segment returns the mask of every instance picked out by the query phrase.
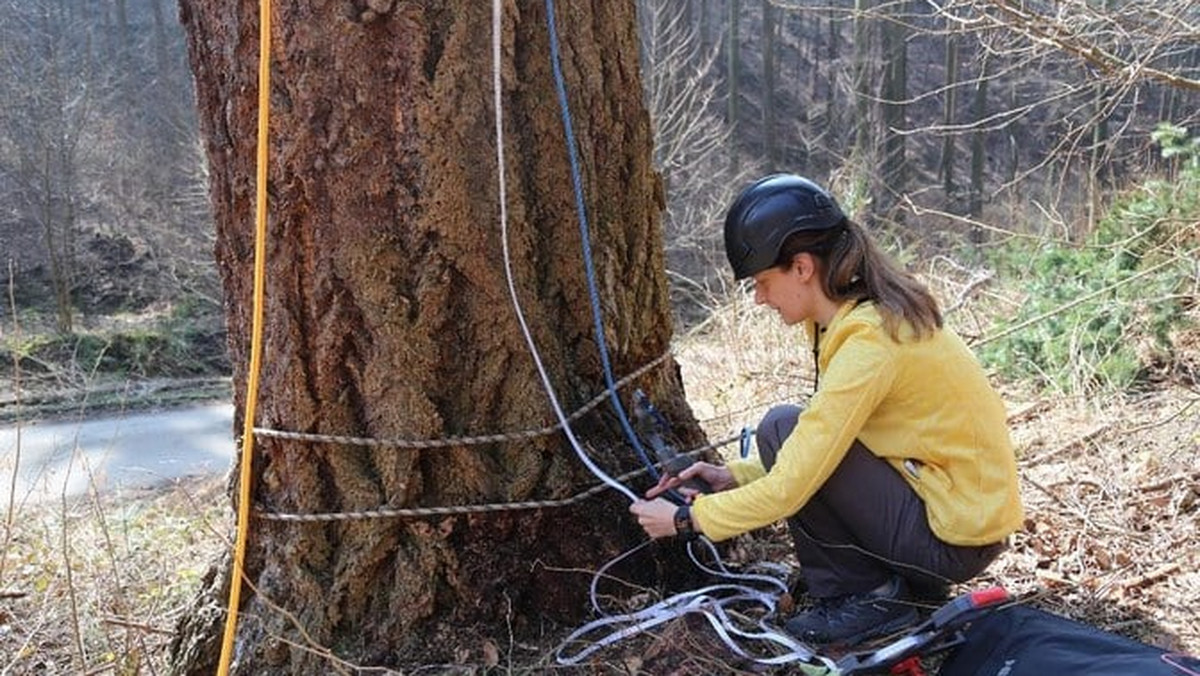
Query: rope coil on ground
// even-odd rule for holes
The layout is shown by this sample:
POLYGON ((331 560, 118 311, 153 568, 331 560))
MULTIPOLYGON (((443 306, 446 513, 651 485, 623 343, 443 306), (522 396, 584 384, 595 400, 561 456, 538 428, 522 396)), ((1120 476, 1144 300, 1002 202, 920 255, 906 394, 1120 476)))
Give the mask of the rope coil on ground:
MULTIPOLYGON (((257 436, 297 441, 378 447, 414 449, 432 449, 506 442, 523 441, 553 434, 563 430, 563 420, 550 425, 536 429, 471 436, 456 436, 439 439, 413 440, 409 439, 380 439, 365 437, 298 432, 258 427, 253 428, 257 436)), ((594 397, 566 418, 567 423, 574 422, 598 406, 613 393, 665 362, 672 353, 668 351, 632 372, 594 397)))
POLYGON ((817 654, 806 645, 769 624, 769 620, 776 616, 779 596, 788 590, 784 580, 767 575, 732 572, 722 563, 714 545, 704 538, 688 545, 688 556, 701 571, 725 581, 671 596, 636 612, 608 615, 603 612, 597 600, 597 582, 613 566, 649 544, 645 542, 611 560, 595 574, 591 588, 591 603, 599 618, 580 627, 565 638, 556 651, 556 660, 563 665, 577 665, 599 651, 642 632, 690 614, 698 614, 707 621, 723 644, 739 657, 763 665, 789 664, 808 676, 836 673, 836 665, 828 658, 817 654), (755 629, 742 628, 746 621, 734 620, 735 608, 759 608, 760 618, 755 629), (743 646, 739 641, 750 641, 773 647, 776 654, 761 656, 743 646), (715 563, 712 568, 701 563, 694 549, 703 546, 715 563))

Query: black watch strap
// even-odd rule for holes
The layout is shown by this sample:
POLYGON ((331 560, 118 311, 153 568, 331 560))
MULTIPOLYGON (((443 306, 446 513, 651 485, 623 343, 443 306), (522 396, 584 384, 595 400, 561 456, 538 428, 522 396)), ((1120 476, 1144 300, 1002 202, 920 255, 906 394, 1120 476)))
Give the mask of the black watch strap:
POLYGON ((694 527, 689 504, 677 507, 674 517, 674 523, 677 537, 690 541, 698 537, 699 533, 694 527))

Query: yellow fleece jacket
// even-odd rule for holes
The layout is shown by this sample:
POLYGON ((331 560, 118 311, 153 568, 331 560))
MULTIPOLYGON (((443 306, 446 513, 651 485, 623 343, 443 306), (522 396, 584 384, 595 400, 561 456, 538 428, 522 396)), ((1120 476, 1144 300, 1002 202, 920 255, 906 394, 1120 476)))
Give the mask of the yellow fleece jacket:
POLYGON ((903 326, 898 343, 889 336, 873 302, 845 303, 827 327, 819 332, 810 321, 807 332, 817 346, 819 386, 791 435, 784 442, 769 473, 756 458, 731 462, 729 466, 739 487, 696 499, 691 510, 695 524, 708 538, 719 541, 772 523, 795 514, 832 474, 855 439, 889 463, 904 477, 924 502, 932 532, 947 543, 965 546, 996 543, 1020 527, 1023 519, 1014 452, 1007 429, 1005 407, 966 344, 948 327, 918 341, 908 325, 903 326))

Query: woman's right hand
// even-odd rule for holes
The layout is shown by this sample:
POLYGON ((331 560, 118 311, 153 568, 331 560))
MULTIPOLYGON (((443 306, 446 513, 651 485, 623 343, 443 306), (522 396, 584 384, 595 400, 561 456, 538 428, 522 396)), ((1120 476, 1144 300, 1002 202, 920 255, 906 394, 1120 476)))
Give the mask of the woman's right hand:
POLYGON ((715 493, 736 487, 736 482, 730 470, 724 466, 715 465, 705 462, 696 462, 675 476, 663 474, 656 485, 647 490, 646 495, 647 499, 652 499, 670 490, 677 490, 690 502, 700 491, 682 484, 690 479, 698 478, 710 485, 715 493))

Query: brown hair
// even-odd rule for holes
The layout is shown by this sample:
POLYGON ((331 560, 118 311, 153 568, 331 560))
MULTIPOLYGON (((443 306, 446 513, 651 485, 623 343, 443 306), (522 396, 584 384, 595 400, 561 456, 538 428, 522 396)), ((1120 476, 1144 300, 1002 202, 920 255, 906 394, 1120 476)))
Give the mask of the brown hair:
POLYGON ((903 322, 910 324, 918 338, 924 338, 943 326, 943 319, 936 300, 924 285, 893 262, 889 256, 872 241, 862 227, 850 219, 844 219, 842 224, 825 230, 799 231, 787 236, 781 247, 775 265, 785 269, 790 267, 795 256, 800 253, 810 253, 818 260, 823 291, 834 301, 871 300, 876 304, 883 318, 886 331, 893 340, 898 340, 900 327, 903 322))

